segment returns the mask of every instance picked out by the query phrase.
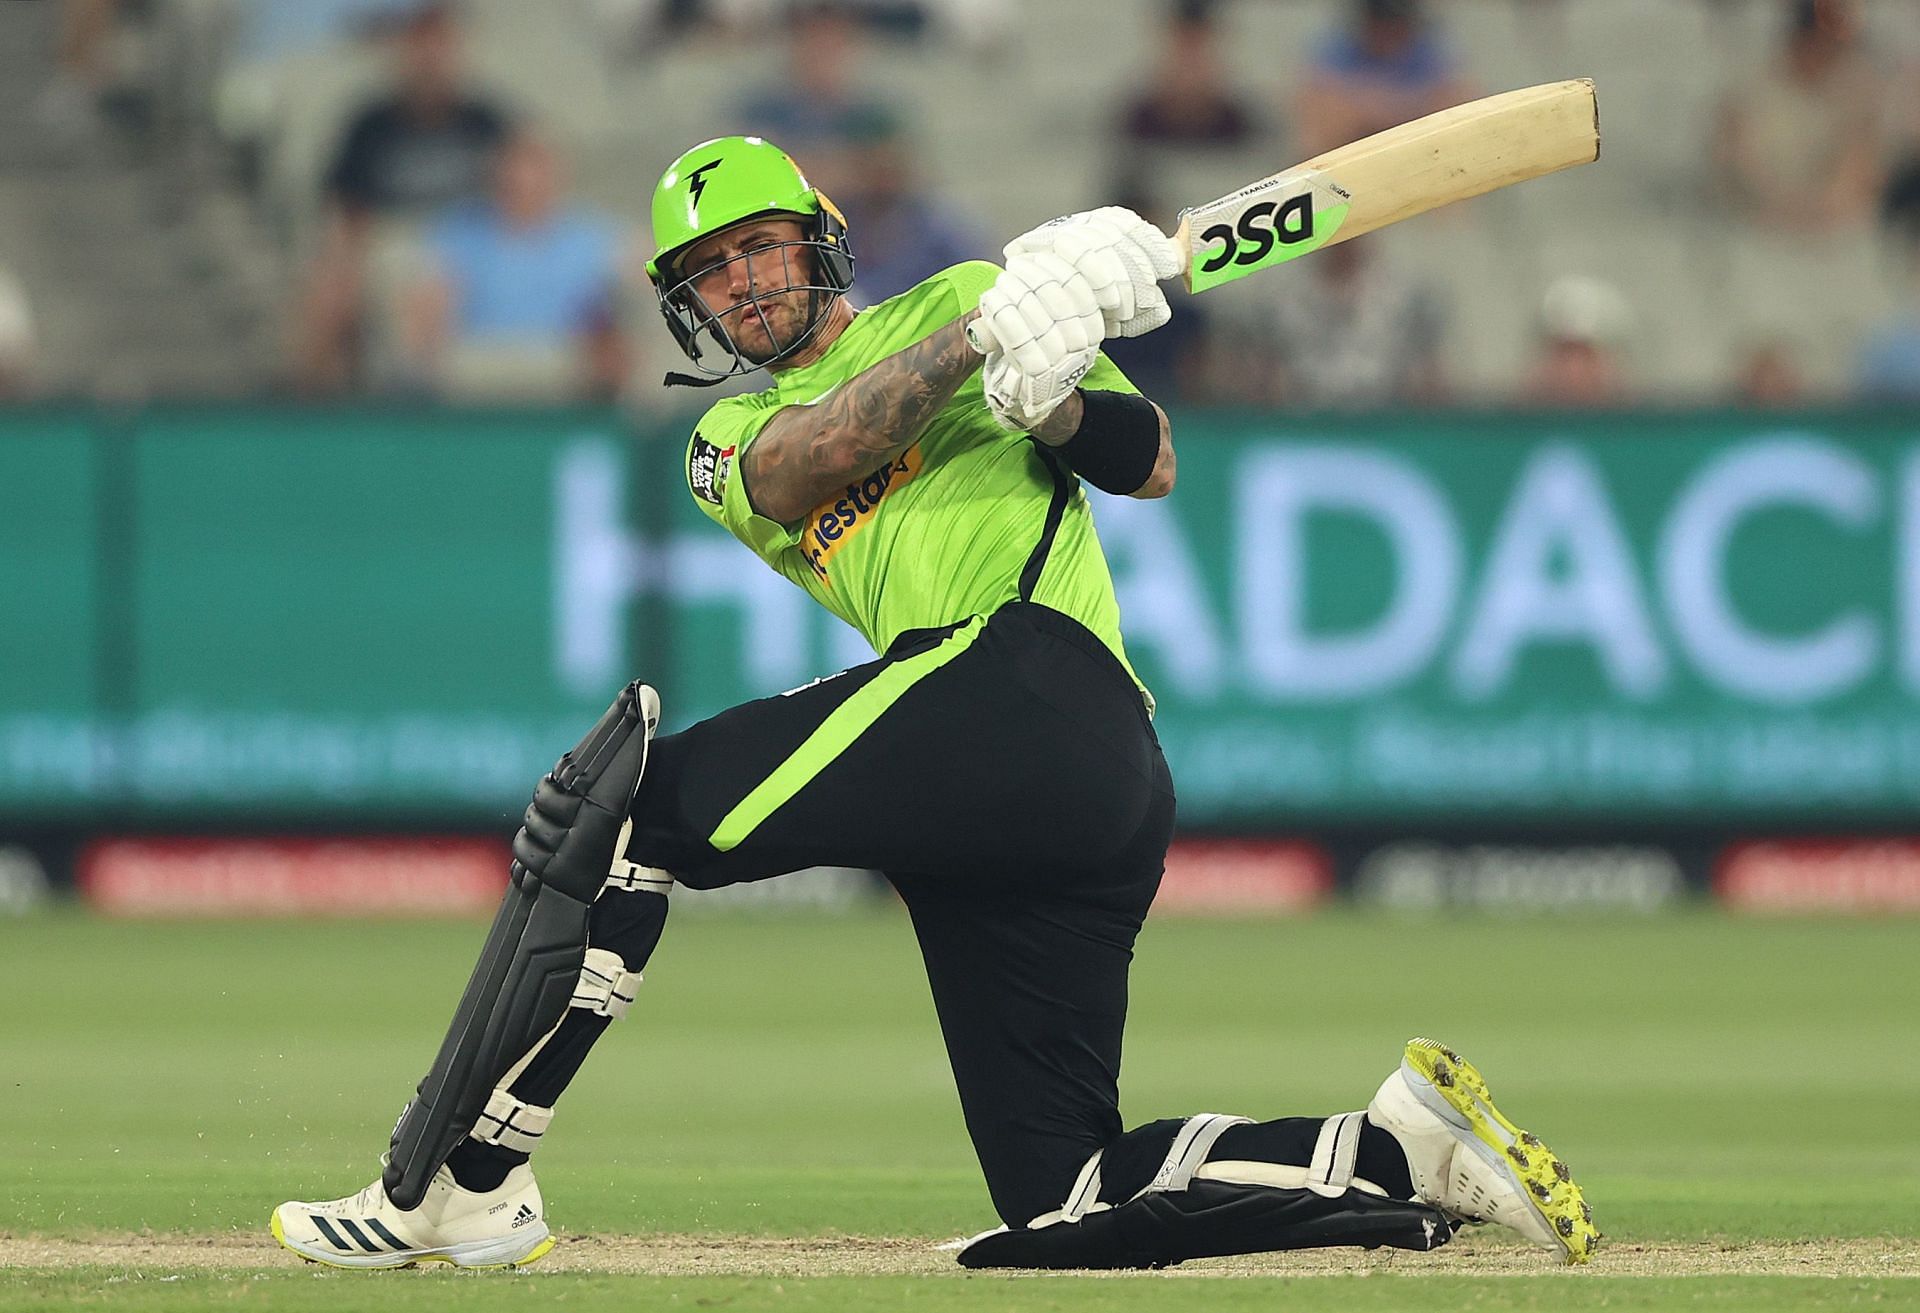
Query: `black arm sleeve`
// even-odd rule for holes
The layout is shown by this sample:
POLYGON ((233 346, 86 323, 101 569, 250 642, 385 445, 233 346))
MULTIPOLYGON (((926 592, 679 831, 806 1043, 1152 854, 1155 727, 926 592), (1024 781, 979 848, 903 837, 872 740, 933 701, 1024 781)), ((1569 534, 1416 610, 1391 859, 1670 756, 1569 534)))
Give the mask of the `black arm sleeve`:
POLYGON ((1160 445, 1160 421, 1154 405, 1144 396, 1127 393, 1088 390, 1082 392, 1083 412, 1081 423, 1072 437, 1055 449, 1072 470, 1100 490, 1117 495, 1131 495, 1147 483, 1158 460, 1160 445))

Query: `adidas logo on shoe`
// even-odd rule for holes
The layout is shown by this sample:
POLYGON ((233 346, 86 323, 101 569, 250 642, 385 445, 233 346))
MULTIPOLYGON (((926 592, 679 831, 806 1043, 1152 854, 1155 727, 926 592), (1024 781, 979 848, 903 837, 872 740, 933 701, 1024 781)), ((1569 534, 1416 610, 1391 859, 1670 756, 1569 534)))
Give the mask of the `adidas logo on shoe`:
POLYGON ((331 1218, 316 1214, 310 1219, 320 1236, 335 1248, 348 1253, 357 1253, 356 1249, 370 1253, 379 1253, 384 1249, 395 1252, 402 1251, 409 1247, 376 1217, 365 1217, 355 1220, 338 1216, 331 1218), (351 1237, 352 1243, 340 1233, 351 1237))
POLYGON ((347 1268, 395 1268, 423 1262, 446 1262, 462 1268, 517 1267, 538 1260, 555 1246, 544 1220, 540 1195, 527 1167, 515 1168, 498 1188, 484 1193, 462 1189, 446 1167, 435 1174, 421 1209, 403 1210, 394 1207, 378 1179, 355 1196, 317 1203, 290 1201, 275 1209, 269 1226, 275 1239, 304 1259, 347 1268))

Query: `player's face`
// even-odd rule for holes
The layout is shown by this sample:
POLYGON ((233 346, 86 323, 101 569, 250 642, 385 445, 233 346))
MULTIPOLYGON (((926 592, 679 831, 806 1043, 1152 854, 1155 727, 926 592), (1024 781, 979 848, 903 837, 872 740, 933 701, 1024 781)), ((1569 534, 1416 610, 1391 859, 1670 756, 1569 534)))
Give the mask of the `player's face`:
POLYGON ((810 292, 803 290, 811 281, 811 254, 805 246, 791 245, 806 240, 800 220, 770 218, 751 220, 722 231, 692 246, 682 264, 690 273, 692 290, 745 358, 754 361, 767 360, 792 345, 806 329, 810 292))

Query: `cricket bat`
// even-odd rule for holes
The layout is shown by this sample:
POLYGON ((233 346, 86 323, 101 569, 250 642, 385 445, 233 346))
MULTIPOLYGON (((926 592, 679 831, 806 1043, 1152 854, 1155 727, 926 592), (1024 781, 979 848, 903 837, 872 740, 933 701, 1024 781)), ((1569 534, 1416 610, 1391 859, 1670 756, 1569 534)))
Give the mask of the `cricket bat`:
POLYGON ((1598 109, 1592 80, 1575 79, 1507 92, 1444 110, 1333 150, 1182 213, 1174 239, 1186 256, 1182 279, 1189 293, 1197 293, 1451 203, 1596 160, 1599 152, 1598 109))

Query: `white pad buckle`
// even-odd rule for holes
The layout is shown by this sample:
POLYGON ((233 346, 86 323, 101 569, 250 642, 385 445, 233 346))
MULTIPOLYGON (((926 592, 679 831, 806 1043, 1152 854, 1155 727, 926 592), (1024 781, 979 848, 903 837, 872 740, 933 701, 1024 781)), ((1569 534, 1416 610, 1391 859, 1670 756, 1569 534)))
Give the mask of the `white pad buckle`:
POLYGON ((550 1124, 554 1109, 529 1104, 517 1098, 503 1088, 496 1088, 470 1134, 474 1138, 512 1151, 532 1154, 550 1124))
POLYGON ((623 958, 609 950, 590 948, 586 950, 582 969, 569 1004, 615 1020, 625 1016, 643 979, 642 973, 625 970, 623 958))

